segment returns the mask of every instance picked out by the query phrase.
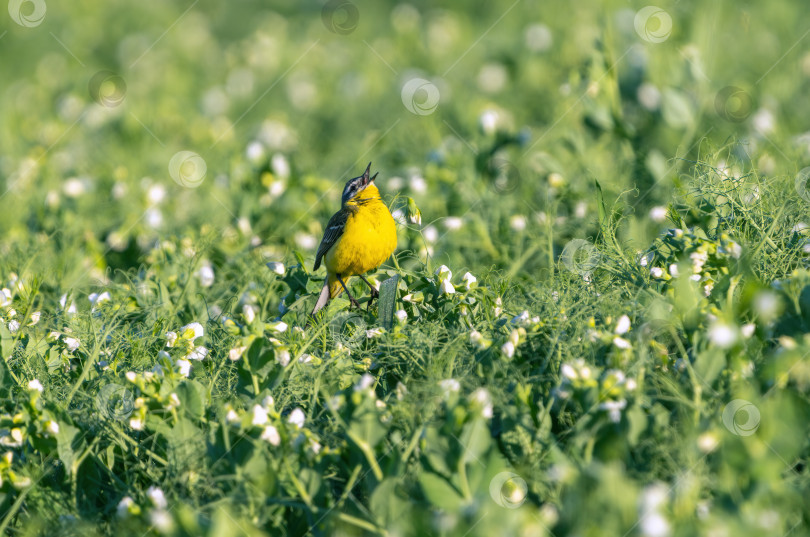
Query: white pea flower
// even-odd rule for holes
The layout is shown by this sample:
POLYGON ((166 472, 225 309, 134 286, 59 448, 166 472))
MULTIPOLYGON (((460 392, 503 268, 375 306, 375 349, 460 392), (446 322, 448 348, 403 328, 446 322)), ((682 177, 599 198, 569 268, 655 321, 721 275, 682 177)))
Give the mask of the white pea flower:
POLYGON ((246 349, 246 346, 240 346, 229 350, 228 356, 231 361, 238 361, 242 356, 246 349))
MULTIPOLYGON (((75 314, 77 311, 75 301, 71 300, 69 304, 67 303, 68 298, 68 294, 63 294, 60 298, 60 306, 69 314, 75 314)), ((4 289, 2 293, 4 295, 9 290, 4 289)), ((8 297, 10 300, 10 292, 8 297)))
POLYGON ((435 271, 435 275, 436 275, 440 281, 447 280, 452 280, 452 272, 446 265, 442 265, 435 271))
POLYGON ((365 373, 355 384, 353 388, 355 392, 367 390, 373 386, 376 380, 371 374, 365 373))
POLYGON ((371 339, 381 335, 384 333, 384 329, 380 327, 376 327, 371 329, 365 331, 365 332, 367 339, 371 339))
POLYGON ((67 348, 70 352, 77 350, 80 346, 80 340, 76 338, 70 337, 65 337, 61 340, 66 344, 67 348))
POLYGON ((575 368, 571 365, 567 363, 563 363, 561 367, 561 375, 565 378, 569 380, 575 380, 578 378, 578 374, 575 368))
POLYGON ((129 421, 129 425, 133 430, 137 430, 139 431, 143 430, 144 426, 142 419, 138 418, 131 418, 129 421))
POLYGON ((446 217, 443 223, 446 229, 453 231, 460 229, 463 225, 463 220, 458 217, 446 217))
POLYGON ((209 351, 206 347, 202 346, 197 346, 187 355, 187 359, 191 360, 195 360, 199 361, 204 359, 207 355, 209 351))
POLYGON ((189 360, 181 358, 181 359, 176 360, 175 364, 174 364, 177 369, 179 374, 187 378, 190 374, 191 368, 191 363, 189 360))
POLYGON ((193 322, 184 326, 180 330, 180 335, 187 339, 195 340, 199 338, 204 336, 204 329, 202 325, 198 322, 193 322))
POLYGON ((520 232, 524 230, 527 226, 527 220, 525 216, 521 215, 513 215, 510 219, 510 226, 514 231, 520 232))
POLYGON ((306 417, 302 409, 297 406, 291 413, 288 419, 288 423, 295 425, 298 429, 302 428, 305 422, 306 417))
POLYGON ((235 424, 239 423, 241 421, 239 416, 236 411, 231 408, 227 411, 226 416, 226 420, 228 423, 235 424))
POLYGON ((271 167, 275 175, 282 179, 288 179, 291 173, 291 170, 289 162, 286 157, 286 156, 281 153, 277 153, 273 155, 271 162, 271 167))
POLYGON ((667 215, 667 211, 666 207, 660 206, 655 206, 649 211, 649 215, 650 219, 657 223, 661 223, 666 219, 667 215))
POLYGON ((458 392, 460 389, 460 383, 456 379, 450 378, 451 379, 446 379, 439 382, 439 386, 441 387, 444 392, 445 396, 446 396, 453 392, 458 392))
POLYGON ((473 392, 471 398, 479 404, 481 405, 482 412, 482 416, 488 419, 493 417, 493 405, 490 393, 484 388, 479 388, 473 392))
POLYGON ((154 509, 149 512, 149 522, 159 533, 168 534, 174 529, 174 523, 170 514, 164 509, 154 509))
POLYGON ((735 328, 723 322, 715 322, 709 329, 708 334, 710 341, 715 345, 721 348, 728 348, 733 346, 737 340, 737 334, 735 328))
POLYGON ((101 293, 92 293, 88 295, 88 299, 93 307, 93 312, 95 308, 103 302, 111 300, 111 296, 109 292, 105 291, 101 293))
POLYGON ((168 505, 163 492, 159 487, 154 486, 150 486, 147 491, 147 496, 155 507, 159 509, 165 509, 168 505))
POLYGON ((275 354, 275 359, 282 367, 286 367, 289 363, 291 359, 290 351, 286 349, 276 349, 275 354))
POLYGON ((209 263, 206 263, 201 266, 196 275, 200 281, 200 285, 205 288, 210 287, 214 284, 215 280, 215 274, 213 268, 209 263))
POLYGON ((274 321, 266 323, 266 328, 272 331, 276 332, 281 333, 285 332, 288 328, 287 324, 281 321, 274 321))
POLYGON ((663 278, 665 273, 663 269, 659 267, 651 267, 650 272, 651 276, 657 279, 659 279, 663 278))
MULTIPOLYGON (((434 243, 438 240, 439 236, 438 231, 435 227, 431 225, 424 228, 423 231, 423 236, 428 243, 434 243)), ((420 218, 421 221, 421 215, 420 218)))
POLYGON ((37 324, 40 320, 41 316, 41 312, 39 311, 34 311, 30 316, 29 322, 29 326, 33 326, 37 324))
POLYGON ((244 304, 242 310, 243 317, 244 317, 247 324, 252 324, 256 317, 256 311, 253 306, 248 304, 244 304))
POLYGON ((622 315, 619 319, 617 323, 615 328, 614 333, 618 335, 622 335, 628 332, 631 327, 631 323, 629 317, 626 315, 622 315))
POLYGON ((508 358, 512 358, 514 356, 515 352, 515 346, 513 342, 512 341, 508 341, 501 346, 501 350, 508 358))
POLYGON ((395 311, 395 316, 400 323, 403 323, 407 321, 408 315, 406 311, 402 309, 395 311))
POLYGON ((266 409, 260 405, 254 405, 252 409, 252 418, 251 423, 255 426, 261 426, 267 424, 268 420, 268 415, 266 409))
POLYGON ((11 320, 8 324, 8 328, 11 333, 15 333, 19 330, 20 326, 20 322, 16 320, 11 320))
POLYGON ((698 447, 701 451, 705 453, 709 453, 715 450, 719 445, 720 441, 716 434, 709 432, 705 432, 699 436, 697 441, 698 447))
POLYGON ((529 312, 525 309, 522 313, 512 318, 511 323, 517 325, 522 325, 528 323, 530 316, 529 312))
POLYGON ((254 140, 248 144, 246 150, 246 154, 247 158, 252 164, 257 165, 261 164, 266 157, 266 153, 264 147, 262 143, 254 140))
POLYGON ((135 505, 134 501, 130 496, 125 496, 118 504, 116 510, 117 515, 120 519, 129 516, 130 512, 130 508, 135 505))
POLYGON ((744 338, 747 339, 751 337, 754 333, 756 328, 756 325, 752 323, 747 323, 741 327, 741 332, 744 338))
POLYGON ((280 262, 268 262, 267 264, 268 268, 276 274, 282 276, 285 274, 286 268, 284 264, 280 262))
POLYGON ((669 265, 669 272, 672 277, 677 277, 679 276, 679 272, 678 265, 674 263, 669 265))
POLYGON ((501 297, 497 297, 495 301, 494 312, 495 317, 499 316, 502 312, 502 301, 501 297))
POLYGON ((630 349, 631 347, 631 343, 627 340, 621 337, 617 336, 613 338, 613 343, 617 348, 622 349, 630 349))
POLYGON ((447 295, 454 294, 456 291, 454 286, 449 278, 447 279, 441 280, 440 286, 440 290, 442 295, 447 295))
POLYGON ((462 279, 465 283, 465 289, 468 291, 476 284, 477 280, 477 278, 469 272, 467 272, 463 275, 462 279))
POLYGON ((699 251, 691 253, 690 258, 692 262, 692 268, 694 273, 696 274, 701 272, 705 263, 708 259, 708 253, 699 251))
POLYGON ((34 379, 28 382, 28 389, 34 391, 43 392, 44 388, 40 381, 38 379, 34 379))
POLYGON ((607 411, 610 421, 614 423, 618 423, 621 418, 621 411, 625 408, 627 404, 626 400, 623 399, 619 401, 606 401, 600 404, 599 408, 607 411))
POLYGON ((174 347, 176 341, 178 337, 177 333, 172 331, 170 331, 166 333, 166 347, 174 347))
POLYGON ((261 434, 260 438, 266 441, 274 446, 280 446, 281 441, 280 435, 277 429, 272 425, 267 425, 261 434))
POLYGON ((170 410, 179 407, 181 403, 179 399, 179 396, 174 392, 172 392, 169 396, 169 402, 168 409, 170 410))

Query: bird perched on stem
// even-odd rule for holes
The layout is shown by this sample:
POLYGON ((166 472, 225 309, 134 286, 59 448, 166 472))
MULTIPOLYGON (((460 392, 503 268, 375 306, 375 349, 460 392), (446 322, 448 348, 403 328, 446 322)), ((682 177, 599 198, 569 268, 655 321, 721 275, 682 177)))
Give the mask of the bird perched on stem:
POLYGON ((383 203, 374 181, 378 174, 369 177, 371 162, 362 175, 351 179, 346 183, 342 195, 342 205, 340 210, 332 216, 328 223, 318 250, 313 270, 317 270, 323 261, 327 271, 327 277, 317 302, 312 312, 313 315, 342 292, 346 292, 353 306, 359 307, 359 304, 346 287, 346 283, 351 276, 358 276, 371 288, 371 297, 368 303, 369 308, 373 299, 379 295, 378 290, 364 277, 365 273, 378 267, 393 253, 397 244, 396 226, 388 207, 383 203))

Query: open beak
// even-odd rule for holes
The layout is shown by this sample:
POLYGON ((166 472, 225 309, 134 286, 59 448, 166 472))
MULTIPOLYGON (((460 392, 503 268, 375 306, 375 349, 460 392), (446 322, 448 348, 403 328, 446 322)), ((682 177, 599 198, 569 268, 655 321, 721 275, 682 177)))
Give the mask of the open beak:
POLYGON ((379 174, 375 174, 372 178, 369 174, 370 174, 371 162, 370 162, 367 167, 364 173, 361 177, 362 177, 362 186, 364 187, 368 185, 369 183, 373 182, 376 177, 379 174))

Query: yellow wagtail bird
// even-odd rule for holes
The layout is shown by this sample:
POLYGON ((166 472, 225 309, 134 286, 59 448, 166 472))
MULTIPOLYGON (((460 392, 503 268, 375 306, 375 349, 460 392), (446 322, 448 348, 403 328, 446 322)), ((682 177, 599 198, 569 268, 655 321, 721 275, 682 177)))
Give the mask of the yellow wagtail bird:
POLYGON ((393 253, 397 244, 397 238, 395 222, 387 206, 382 202, 379 191, 373 182, 378 175, 369 176, 371 162, 362 175, 351 179, 346 183, 342 195, 342 208, 329 220, 317 253, 313 270, 318 270, 323 258, 327 271, 327 277, 317 302, 312 312, 312 316, 343 291, 347 293, 352 305, 359 308, 359 304, 351 294, 346 286, 346 281, 352 276, 358 275, 371 289, 371 297, 368 304, 369 309, 372 300, 379 294, 363 274, 378 267, 393 253))

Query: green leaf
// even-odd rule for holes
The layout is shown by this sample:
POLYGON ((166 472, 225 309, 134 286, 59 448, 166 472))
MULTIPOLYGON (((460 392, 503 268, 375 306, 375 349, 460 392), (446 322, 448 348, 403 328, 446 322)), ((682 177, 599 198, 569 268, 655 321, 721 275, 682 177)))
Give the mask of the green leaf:
POLYGON ((377 486, 372 495, 369 504, 371 510, 380 525, 385 526, 389 525, 393 521, 401 519, 409 507, 409 502, 398 495, 397 490, 400 484, 399 478, 388 477, 377 486))
POLYGON ((382 439, 386 433, 386 429, 380 422, 376 406, 372 398, 366 397, 354 411, 352 415, 349 430, 353 436, 365 442, 369 447, 374 448, 382 439))
POLYGON ((380 286, 378 304, 378 315, 380 322, 385 329, 389 331, 393 324, 393 320, 396 298, 396 293, 399 280, 399 275, 395 276, 384 281, 380 286))
POLYGON ((178 385, 175 391, 181 403, 180 410, 186 414, 190 418, 195 419, 199 419, 203 417, 205 412, 205 407, 204 402, 206 398, 205 388, 197 382, 193 380, 187 380, 178 385))
POLYGON ((640 436, 647 426, 647 417, 643 409, 637 406, 633 406, 626 414, 629 425, 627 436, 628 443, 631 447, 636 445, 640 436))
POLYGON ((185 418, 180 418, 175 425, 166 431, 162 431, 166 438, 169 444, 169 459, 172 464, 181 468, 194 467, 200 464, 205 453, 206 446, 205 437, 201 430, 196 427, 192 422, 185 418))
POLYGON ((726 365, 725 353, 719 349, 711 348, 699 354, 694 364, 695 372, 701 380, 709 385, 714 381, 726 365))
POLYGON ((464 503, 463 498, 455 488, 444 478, 434 473, 427 471, 423 471, 419 476, 419 482, 422 490, 425 496, 431 504, 439 508, 448 512, 453 512, 459 509, 464 503))
POLYGON ((12 335, 8 329, 5 323, 0 323, 0 348, 2 351, 2 355, 5 360, 8 360, 12 357, 14 349, 14 340, 12 335))
POLYGON ((489 448, 491 444, 491 435, 485 421, 480 417, 465 425, 459 438, 463 448, 462 457, 465 463, 477 463, 489 448))
POLYGON ((594 180, 597 198, 597 206, 600 226, 604 227, 607 226, 607 212, 602 190, 601 186, 598 180, 594 180))
POLYGON ((57 443, 57 453, 67 472, 71 475, 74 471, 73 465, 75 461, 76 453, 79 449, 82 440, 76 438, 80 430, 72 425, 60 423, 59 431, 55 436, 57 443))

